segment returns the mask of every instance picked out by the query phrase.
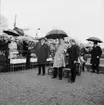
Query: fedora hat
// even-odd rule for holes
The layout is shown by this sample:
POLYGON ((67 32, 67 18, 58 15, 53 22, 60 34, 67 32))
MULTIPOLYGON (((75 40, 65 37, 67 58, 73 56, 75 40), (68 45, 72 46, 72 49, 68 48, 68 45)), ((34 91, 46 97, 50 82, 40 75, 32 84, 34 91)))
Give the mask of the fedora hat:
POLYGON ((42 37, 38 39, 41 41, 42 40, 48 41, 47 40, 45 37, 42 37))

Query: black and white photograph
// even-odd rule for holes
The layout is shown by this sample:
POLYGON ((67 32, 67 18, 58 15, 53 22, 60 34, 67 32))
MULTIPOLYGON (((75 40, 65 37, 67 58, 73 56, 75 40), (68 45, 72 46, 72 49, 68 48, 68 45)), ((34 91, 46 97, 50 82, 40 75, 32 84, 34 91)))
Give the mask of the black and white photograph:
POLYGON ((104 105, 104 0, 0 0, 0 105, 104 105))

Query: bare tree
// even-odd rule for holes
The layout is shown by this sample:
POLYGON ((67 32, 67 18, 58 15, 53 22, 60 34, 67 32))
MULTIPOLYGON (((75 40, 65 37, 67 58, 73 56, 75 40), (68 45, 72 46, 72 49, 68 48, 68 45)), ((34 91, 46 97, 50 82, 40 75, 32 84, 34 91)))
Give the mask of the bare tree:
POLYGON ((5 16, 4 18, 4 16, 0 14, 0 33, 1 35, 2 31, 8 28, 8 22, 6 18, 5 16))

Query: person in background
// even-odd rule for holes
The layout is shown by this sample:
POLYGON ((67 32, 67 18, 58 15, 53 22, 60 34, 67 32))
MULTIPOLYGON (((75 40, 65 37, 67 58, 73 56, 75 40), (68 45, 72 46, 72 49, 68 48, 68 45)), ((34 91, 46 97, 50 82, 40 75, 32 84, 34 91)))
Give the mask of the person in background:
POLYGON ((14 38, 11 38, 9 42, 8 43, 8 69, 10 69, 9 66, 10 68, 10 63, 11 59, 17 58, 18 51, 17 48, 17 44, 14 38))
POLYGON ((29 43, 27 41, 23 41, 23 57, 27 58, 26 59, 26 69, 30 69, 30 58, 31 52, 29 47, 29 43))
POLYGON ((28 49, 28 45, 26 41, 23 41, 23 57, 26 57, 28 49))
POLYGON ((62 38, 60 38, 59 41, 59 45, 57 47, 54 58, 53 65, 54 70, 53 71, 53 77, 51 78, 57 78, 58 75, 60 81, 61 79, 62 81, 62 70, 64 66, 65 68, 65 58, 66 44, 64 43, 64 39, 62 38))
POLYGON ((85 71, 85 67, 87 60, 86 53, 87 53, 84 46, 83 45, 80 49, 80 58, 82 59, 80 59, 82 63, 82 67, 83 73, 85 71))
POLYGON ((56 44, 55 43, 51 43, 50 46, 50 54, 52 58, 53 60, 55 55, 56 49, 56 44))
POLYGON ((101 50, 100 46, 98 46, 97 42, 94 42, 93 49, 92 47, 91 53, 91 57, 92 71, 94 74, 95 70, 97 70, 97 74, 99 74, 99 70, 100 58, 102 54, 102 50, 101 50))
POLYGON ((11 70, 10 69, 10 65, 9 52, 9 48, 8 47, 9 41, 6 42, 5 40, 1 41, 0 42, 0 56, 2 56, 2 58, 0 58, 0 62, 2 63, 6 63, 7 64, 3 66, 5 66, 3 70, 3 72, 11 70), (4 57, 3 58, 3 56, 4 56, 4 57))
POLYGON ((32 42, 27 42, 28 44, 27 48, 28 46, 27 50, 26 61, 26 69, 30 69, 30 64, 31 52, 31 45, 30 47, 31 43, 32 42))
POLYGON ((14 38, 11 38, 11 40, 9 44, 8 45, 9 50, 9 54, 10 60, 12 58, 16 58, 18 53, 17 46, 17 44, 14 38))
POLYGON ((38 70, 38 74, 36 75, 40 75, 41 73, 41 67, 42 69, 42 75, 45 75, 45 67, 46 61, 48 57, 49 51, 48 53, 49 49, 49 48, 47 44, 45 42, 46 40, 43 36, 40 40, 40 43, 38 43, 36 51, 37 60, 38 66, 39 67, 38 70))
POLYGON ((71 82, 75 82, 76 76, 76 63, 78 62, 79 52, 79 48, 77 44, 76 46, 76 43, 74 39, 71 39, 70 42, 71 46, 67 49, 68 57, 68 68, 72 69, 71 70, 71 82))
POLYGON ((20 58, 23 56, 23 42, 19 40, 15 40, 17 41, 17 49, 19 53, 20 54, 18 54, 20 58))

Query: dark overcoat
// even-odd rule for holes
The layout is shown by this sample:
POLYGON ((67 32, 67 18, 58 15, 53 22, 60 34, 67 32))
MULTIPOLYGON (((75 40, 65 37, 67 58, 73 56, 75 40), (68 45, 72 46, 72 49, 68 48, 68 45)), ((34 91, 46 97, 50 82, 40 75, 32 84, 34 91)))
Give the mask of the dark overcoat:
POLYGON ((45 64, 48 57, 49 52, 49 48, 47 44, 44 44, 40 46, 36 51, 37 60, 38 64, 45 64))
POLYGON ((68 67, 72 69, 73 68, 75 67, 74 61, 78 61, 79 51, 79 49, 77 45, 72 45, 71 47, 67 49, 67 52, 69 56, 68 57, 68 67))
POLYGON ((91 64, 99 64, 100 62, 100 58, 102 54, 102 51, 100 47, 98 45, 97 47, 93 47, 92 51, 91 52, 91 64))

